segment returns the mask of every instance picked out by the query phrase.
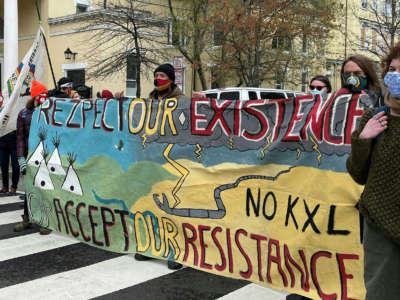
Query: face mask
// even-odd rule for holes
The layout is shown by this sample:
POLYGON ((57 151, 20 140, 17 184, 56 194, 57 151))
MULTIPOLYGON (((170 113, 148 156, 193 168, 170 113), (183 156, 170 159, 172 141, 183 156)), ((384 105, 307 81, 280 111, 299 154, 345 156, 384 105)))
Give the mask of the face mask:
POLYGON ((351 73, 349 74, 344 74, 343 77, 343 86, 346 88, 350 89, 351 92, 355 93, 359 93, 363 90, 367 89, 368 86, 368 82, 366 77, 361 75, 353 74, 355 73, 351 73))
POLYGON ((154 81, 154 85, 155 85, 158 91, 162 91, 167 89, 170 85, 172 82, 171 80, 167 79, 155 79, 154 81))
POLYGON ((47 94, 40 94, 40 96, 39 94, 35 100, 38 106, 44 103, 47 99, 47 94))
POLYGON ((323 95, 325 94, 324 90, 317 91, 319 90, 316 89, 312 89, 314 90, 309 90, 309 93, 313 95, 323 95))
POLYGON ((392 97, 396 98, 400 98, 400 73, 395 73, 389 72, 385 75, 384 80, 384 82, 388 89, 392 97))

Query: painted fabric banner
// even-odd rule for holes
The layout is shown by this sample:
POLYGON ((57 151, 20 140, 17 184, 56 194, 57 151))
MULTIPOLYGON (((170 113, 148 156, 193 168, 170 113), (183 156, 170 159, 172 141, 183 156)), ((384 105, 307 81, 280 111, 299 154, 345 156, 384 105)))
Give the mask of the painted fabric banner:
POLYGON ((239 101, 182 98, 162 100, 129 99, 117 100, 110 99, 84 100, 49 99, 34 112, 31 126, 27 174, 25 180, 30 217, 37 223, 103 249, 123 253, 138 253, 179 262, 189 266, 220 275, 249 280, 255 283, 302 294, 315 299, 363 299, 365 294, 363 282, 363 260, 359 214, 355 207, 361 191, 346 172, 345 162, 350 150, 350 136, 364 110, 371 106, 368 96, 350 95, 339 92, 324 99, 305 96, 293 99, 239 101))
POLYGON ((3 98, 3 104, 0 109, 0 137, 12 131, 16 130, 16 122, 19 111, 23 109, 30 98, 29 88, 33 79, 43 82, 45 71, 45 65, 44 61, 45 55, 45 50, 42 27, 40 26, 37 32, 36 37, 31 47, 17 67, 15 71, 8 79, 2 92, 3 98))

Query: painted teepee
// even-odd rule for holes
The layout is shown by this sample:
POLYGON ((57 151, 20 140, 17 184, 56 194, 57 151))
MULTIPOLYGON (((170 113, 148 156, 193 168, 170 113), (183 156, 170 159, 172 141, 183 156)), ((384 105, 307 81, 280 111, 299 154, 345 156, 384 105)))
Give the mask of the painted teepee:
POLYGON ((54 190, 54 186, 52 180, 51 180, 49 171, 46 164, 46 158, 47 154, 44 149, 42 153, 42 159, 40 163, 39 168, 34 178, 34 186, 44 190, 54 190))
POLYGON ((49 161, 48 159, 47 165, 48 169, 51 174, 60 175, 65 175, 66 173, 63 167, 62 166, 61 158, 59 154, 58 148, 60 144, 60 137, 56 132, 56 135, 52 138, 52 142, 55 148, 54 148, 53 152, 50 157, 49 161))
POLYGON ((66 177, 62 186, 62 189, 78 195, 83 195, 83 193, 79 178, 76 172, 73 167, 73 163, 74 163, 76 159, 76 155, 72 154, 73 153, 68 153, 68 159, 69 165, 66 177))
POLYGON ((43 153, 45 152, 44 145, 44 141, 46 138, 47 133, 46 132, 44 129, 45 128, 40 128, 38 135, 40 141, 38 145, 30 157, 27 162, 27 165, 37 167, 39 167, 43 158, 43 153))

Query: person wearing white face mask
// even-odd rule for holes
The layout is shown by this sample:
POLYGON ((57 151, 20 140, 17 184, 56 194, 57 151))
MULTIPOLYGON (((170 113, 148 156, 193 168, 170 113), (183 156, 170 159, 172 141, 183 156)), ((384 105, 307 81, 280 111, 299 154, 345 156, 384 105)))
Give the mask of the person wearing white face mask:
POLYGON ((322 95, 326 94, 331 93, 332 90, 331 85, 329 80, 326 76, 320 75, 318 75, 311 79, 309 87, 309 93, 313 95, 322 95))
POLYGON ((358 127, 352 134, 351 143, 351 153, 347 161, 347 169, 349 173, 356 182, 365 186, 359 201, 359 209, 364 218, 363 242, 364 254, 364 279, 366 290, 366 300, 384 299, 389 300, 400 299, 400 202, 398 194, 398 188, 400 184, 400 164, 399 147, 400 125, 400 42, 391 48, 387 56, 382 59, 382 73, 387 91, 384 98, 384 105, 378 108, 369 109, 363 114, 358 127))

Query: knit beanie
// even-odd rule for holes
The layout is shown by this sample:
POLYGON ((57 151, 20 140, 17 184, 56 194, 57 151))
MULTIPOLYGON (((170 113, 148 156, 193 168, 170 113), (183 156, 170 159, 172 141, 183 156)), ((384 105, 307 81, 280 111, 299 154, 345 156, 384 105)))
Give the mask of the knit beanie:
POLYGON ((163 64, 157 67, 154 72, 154 77, 156 72, 162 72, 166 74, 172 82, 175 82, 175 72, 174 68, 171 64, 167 63, 165 64, 163 64))
POLYGON ((43 93, 47 93, 48 91, 46 87, 42 84, 39 82, 35 80, 32 80, 32 83, 30 91, 31 91, 31 98, 33 98, 43 93))
POLYGON ((101 97, 101 98, 110 99, 114 98, 114 97, 111 91, 107 90, 102 90, 101 97))

